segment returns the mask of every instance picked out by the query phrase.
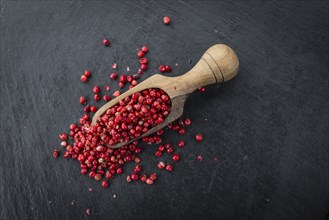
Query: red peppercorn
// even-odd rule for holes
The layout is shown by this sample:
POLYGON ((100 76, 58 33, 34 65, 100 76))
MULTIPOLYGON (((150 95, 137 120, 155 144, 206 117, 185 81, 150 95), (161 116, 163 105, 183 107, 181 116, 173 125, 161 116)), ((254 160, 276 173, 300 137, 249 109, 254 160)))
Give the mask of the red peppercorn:
POLYGON ((140 61, 141 64, 147 64, 148 63, 148 59, 146 58, 141 58, 140 61))
POLYGON ((137 167, 136 165, 134 169, 135 173, 138 173, 142 171, 142 166, 141 165, 137 165, 137 167))
POLYGON ((100 99, 100 95, 99 94, 95 94, 94 96, 94 100, 97 101, 101 100, 100 99))
POLYGON ((84 108, 84 112, 88 113, 89 111, 90 113, 90 106, 88 105, 87 104, 84 108))
POLYGON ((180 128, 179 131, 180 136, 181 135, 185 134, 185 129, 184 128, 180 128))
POLYGON ((165 147, 162 145, 161 144, 158 148, 159 151, 164 151, 165 147))
POLYGON ((156 151, 155 155, 156 157, 160 157, 162 155, 162 151, 158 151, 160 150, 156 151))
POLYGON ((161 65, 159 67, 159 71, 161 72, 165 72, 166 71, 165 66, 161 65))
POLYGON ((133 77, 131 76, 127 76, 127 80, 128 82, 132 82, 133 81, 133 77))
POLYGON ((95 106, 91 106, 90 109, 90 111, 94 113, 95 112, 97 111, 97 107, 95 106))
POLYGON ((91 214, 91 211, 88 207, 86 210, 86 214, 89 215, 91 214))
POLYGON ((171 67, 168 65, 165 66, 165 71, 167 72, 171 72, 171 67))
POLYGON ((140 177, 141 182, 146 182, 147 178, 147 176, 143 174, 141 174, 140 177))
POLYGON ((110 74, 110 78, 113 80, 115 80, 117 77, 117 73, 116 72, 112 72, 114 73, 110 74))
POLYGON ((124 83, 120 82, 119 81, 118 86, 120 89, 124 87, 126 85, 124 83))
POLYGON ((201 93, 205 93, 206 90, 205 87, 201 87, 197 90, 201 93))
POLYGON ((103 39, 103 45, 107 47, 108 46, 110 45, 110 41, 107 39, 103 39))
POLYGON ((100 92, 100 88, 98 86, 94 86, 93 89, 94 94, 95 93, 99 93, 100 92))
POLYGON ((157 164, 157 166, 159 169, 163 169, 165 167, 165 163, 161 161, 157 164))
POLYGON ((85 70, 84 74, 86 77, 90 77, 91 76, 91 72, 89 70, 85 70))
POLYGON ((104 95, 103 98, 103 100, 107 102, 111 100, 110 96, 108 95, 104 95))
POLYGON ((116 90, 112 95, 112 96, 116 97, 120 95, 120 91, 116 90))
POLYGON ((167 153, 170 154, 172 154, 174 150, 172 149, 174 148, 170 147, 167 149, 167 153))
POLYGON ((136 173, 132 173, 134 174, 131 174, 131 179, 134 180, 138 180, 138 175, 136 173))
POLYGON ((165 168, 165 169, 170 172, 174 169, 173 168, 171 164, 167 164, 165 168))
POLYGON ((140 163, 141 161, 142 160, 138 157, 137 156, 134 160, 135 163, 140 163))
POLYGON ((147 53, 148 52, 148 48, 145 46, 143 46, 141 50, 143 51, 141 52, 147 53))
POLYGON ((121 83, 125 83, 127 79, 127 76, 125 75, 121 75, 120 77, 120 81, 121 83))
POLYGON ((86 83, 88 79, 89 78, 85 75, 81 75, 80 79, 82 81, 80 82, 86 83))
POLYGON ((133 86, 135 86, 139 83, 135 80, 132 80, 131 85, 133 86))
POLYGON ((68 135, 64 133, 61 133, 59 136, 60 139, 64 141, 68 139, 68 135))
POLYGON ((145 55, 143 51, 138 51, 137 54, 138 57, 141 58, 145 56, 143 55, 145 55))
POLYGON ((75 130, 77 126, 75 126, 77 125, 73 123, 71 124, 70 125, 70 130, 75 130))
POLYGON ((87 102, 85 97, 81 96, 79 100, 81 105, 82 103, 83 105, 87 103, 85 102, 87 102))
POLYGON ((147 70, 147 65, 145 64, 141 64, 140 69, 144 71, 147 70))
POLYGON ((136 154, 140 154, 142 150, 140 150, 142 149, 138 147, 138 149, 136 146, 135 152, 136 154))
POLYGON ((184 121, 184 122, 186 126, 190 126, 191 124, 191 120, 188 118, 187 117, 184 121))
POLYGON ((149 179, 152 179, 150 180, 155 181, 157 178, 156 173, 152 173, 152 175, 151 173, 149 179))
POLYGON ((149 177, 146 181, 146 182, 148 185, 152 185, 154 183, 153 180, 152 181, 149 177))
POLYGON ((110 90, 110 86, 108 85, 106 85, 105 90, 108 91, 110 90))
POLYGON ((97 181, 101 180, 102 178, 101 174, 95 174, 94 179, 97 181))
POLYGON ((123 172, 122 168, 118 168, 116 171, 117 174, 121 174, 123 172))
POLYGON ((54 158, 57 158, 59 155, 59 151, 56 149, 54 149, 53 152, 53 154, 52 154, 54 158))
POLYGON ((181 157, 177 154, 173 154, 172 156, 172 160, 175 162, 177 162, 180 158, 181 157))
POLYGON ((179 147, 183 147, 185 144, 185 142, 183 141, 179 141, 178 144, 179 147))
POLYGON ((103 181, 101 184, 103 188, 107 188, 109 184, 108 183, 107 181, 103 181))
POLYGON ((199 142, 201 142, 203 140, 203 136, 201 134, 197 134, 195 137, 195 139, 199 142))
POLYGON ((98 152, 102 152, 106 151, 106 147, 100 145, 96 147, 96 149, 98 152))
POLYGON ((168 25, 171 21, 171 20, 169 16, 165 16, 163 19, 164 24, 168 25))

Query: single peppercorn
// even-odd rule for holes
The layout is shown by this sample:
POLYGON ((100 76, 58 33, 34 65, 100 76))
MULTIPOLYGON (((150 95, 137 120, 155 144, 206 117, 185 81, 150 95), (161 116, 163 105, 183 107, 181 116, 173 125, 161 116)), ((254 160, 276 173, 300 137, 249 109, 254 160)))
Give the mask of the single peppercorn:
POLYGON ((52 154, 54 158, 57 158, 59 155, 59 151, 56 149, 54 149, 53 152, 53 154, 52 154))
POLYGON ((160 73, 161 72, 165 72, 166 70, 166 69, 164 65, 160 65, 159 68, 160 73))
POLYGON ((144 57, 145 53, 142 51, 138 51, 137 54, 138 57, 140 58, 144 57))
POLYGON ((103 39, 103 45, 107 47, 108 46, 110 45, 110 41, 107 39, 103 39))
POLYGON ((93 93, 99 93, 100 92, 100 88, 98 86, 94 86, 93 89, 93 93))
POLYGON ((89 70, 85 70, 84 74, 86 77, 90 77, 91 76, 91 72, 89 70))
POLYGON ((199 90, 198 91, 201 93, 205 93, 206 90, 205 87, 201 87, 197 89, 199 90))
POLYGON ((171 164, 167 164, 165 168, 168 172, 170 172, 174 169, 173 168, 171 164))
POLYGON ((168 65, 165 66, 165 71, 167 72, 171 72, 171 67, 168 65))
POLYGON ((195 139, 199 142, 201 142, 203 140, 203 136, 200 134, 196 134, 195 139))
POLYGON ((163 19, 163 23, 167 25, 170 24, 171 20, 172 19, 168 16, 165 16, 163 19))
POLYGON ((81 96, 79 100, 80 104, 84 104, 83 105, 87 103, 85 102, 87 102, 85 97, 81 96))
POLYGON ((165 168, 165 163, 161 161, 157 164, 157 166, 160 170, 161 169, 165 168))
POLYGON ((107 188, 109 184, 108 183, 107 181, 103 181, 101 184, 103 188, 107 188))
POLYGON ((181 157, 177 154, 173 154, 172 156, 172 160, 175 162, 177 162, 180 158, 181 157))
POLYGON ((112 72, 114 73, 110 74, 110 78, 113 80, 115 80, 117 77, 117 73, 116 72, 112 72))
POLYGON ((88 79, 89 78, 85 75, 81 75, 80 79, 82 81, 80 82, 86 83, 88 79))
POLYGON ((101 100, 100 99, 100 95, 99 94, 95 94, 94 96, 94 100, 97 101, 101 100))

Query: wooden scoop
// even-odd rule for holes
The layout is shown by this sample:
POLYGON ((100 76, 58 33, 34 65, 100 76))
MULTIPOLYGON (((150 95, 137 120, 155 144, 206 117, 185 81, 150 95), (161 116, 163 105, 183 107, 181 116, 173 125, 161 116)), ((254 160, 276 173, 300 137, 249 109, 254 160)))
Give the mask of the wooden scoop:
POLYGON ((229 46, 222 44, 218 44, 209 48, 204 54, 196 65, 188 72, 178 77, 168 77, 157 74, 150 77, 136 86, 112 100, 101 107, 95 114, 92 120, 92 125, 96 124, 98 118, 104 114, 106 110, 117 104, 118 101, 137 92, 150 88, 157 88, 161 89, 167 93, 171 100, 171 110, 169 114, 162 123, 152 128, 147 132, 143 134, 139 137, 128 142, 122 142, 108 147, 117 148, 129 144, 135 140, 151 134, 159 130, 180 117, 183 113, 184 105, 188 95, 200 87, 211 84, 220 83, 230 80, 237 74, 239 67, 239 61, 234 51, 229 46))

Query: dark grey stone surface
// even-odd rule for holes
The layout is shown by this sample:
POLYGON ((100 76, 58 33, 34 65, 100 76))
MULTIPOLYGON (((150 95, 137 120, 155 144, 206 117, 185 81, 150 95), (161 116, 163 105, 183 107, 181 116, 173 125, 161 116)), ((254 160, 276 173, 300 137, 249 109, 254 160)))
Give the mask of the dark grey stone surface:
MULTIPOLYGON (((0 219, 222 219, 326 219, 329 205, 328 196, 328 53, 328 1, 253 1, 248 3, 241 1, 155 1, 148 3, 141 1, 84 2, 56 1, 1 1, 1 76, 0 219), (182 159, 171 174, 159 171, 159 181, 152 187, 140 183, 126 184, 124 175, 114 178, 107 190, 102 190, 99 184, 81 175, 77 162, 63 159, 52 159, 51 154, 53 148, 59 145, 57 134, 67 130, 69 123, 77 120, 83 112, 77 98, 83 93, 90 97, 92 85, 110 83, 114 91, 116 85, 107 78, 112 63, 117 62, 122 72, 127 65, 136 70, 136 48, 146 44, 150 47, 149 57, 151 62, 149 71, 143 75, 143 80, 156 71, 160 63, 172 64, 174 71, 170 75, 181 75, 192 67, 207 48, 216 43, 225 43, 234 48, 240 59, 241 67, 238 76, 233 80, 221 86, 208 86, 205 94, 193 93, 186 104, 184 116, 192 118, 193 124, 183 138, 189 144, 180 151, 182 159), (86 68, 91 69, 94 75, 87 85, 79 83, 79 77, 86 68), (204 134, 204 140, 200 145, 190 138, 197 132, 204 134), (172 16, 172 23, 169 27, 162 24, 163 15, 172 16), (112 41, 112 47, 106 48, 100 43, 105 36, 112 41), (92 212, 91 217, 86 217, 85 210, 89 207, 92 212), (204 158, 201 163, 196 158, 200 153, 204 158), (89 187, 93 187, 93 192, 88 192, 89 187)), ((143 162, 147 172, 155 170, 154 148, 144 145, 143 162)), ((164 139, 175 144, 181 138, 169 132, 164 139)), ((131 171, 132 165, 127 165, 125 174, 131 171)))

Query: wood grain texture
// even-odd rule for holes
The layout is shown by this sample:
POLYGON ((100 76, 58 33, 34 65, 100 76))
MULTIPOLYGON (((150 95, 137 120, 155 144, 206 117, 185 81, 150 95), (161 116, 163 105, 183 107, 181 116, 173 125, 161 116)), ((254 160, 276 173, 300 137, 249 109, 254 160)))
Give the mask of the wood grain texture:
MULTIPOLYGON (((59 219, 64 220, 83 219, 251 219, 255 220, 272 219, 324 219, 328 212, 328 55, 328 3, 324 1, 153 1, 98 1, 94 2, 76 1, 1 1, 0 17, 1 31, 0 83, 1 87, 0 158, 0 219, 59 219), (169 132, 164 138, 165 142, 176 143, 182 139, 186 141, 186 147, 177 151, 182 155, 182 159, 171 174, 159 171, 159 181, 152 187, 137 183, 127 184, 124 176, 116 177, 107 190, 102 190, 99 184, 80 174, 78 163, 62 159, 54 160, 51 156, 52 149, 57 146, 59 133, 67 130, 70 123, 76 121, 84 113, 78 101, 80 94, 92 100, 92 86, 110 84, 112 92, 118 87, 107 78, 113 62, 119 64, 119 73, 125 73, 125 67, 129 66, 134 73, 138 66, 135 48, 147 44, 150 49, 148 56, 150 60, 149 71, 141 75, 144 80, 155 72, 160 64, 170 64, 174 71, 167 76, 176 76, 187 71, 199 61, 199 57, 210 45, 223 43, 231 46, 239 56, 240 66, 239 74, 232 80, 220 86, 208 86, 205 94, 192 93, 186 102, 183 115, 192 119, 193 126, 187 129, 186 136, 182 137, 169 132), (88 84, 80 84, 79 77, 85 69, 90 69, 93 74, 88 84), (200 144, 191 139, 198 131, 204 135, 204 141, 200 144), (170 15, 173 21, 168 27, 162 24, 163 15, 170 15), (104 37, 111 39, 111 46, 105 49, 101 42, 104 37), (84 210, 91 207, 91 216, 87 218, 84 210), (201 162, 196 159, 198 155, 204 156, 201 162), (88 192, 89 187, 93 187, 93 192, 88 192)), ((143 167, 155 167, 158 160, 153 156, 154 146, 143 145, 143 167)), ((132 164, 123 168, 126 174, 132 170, 132 164)), ((155 170, 146 168, 144 172, 151 172, 155 170)))

